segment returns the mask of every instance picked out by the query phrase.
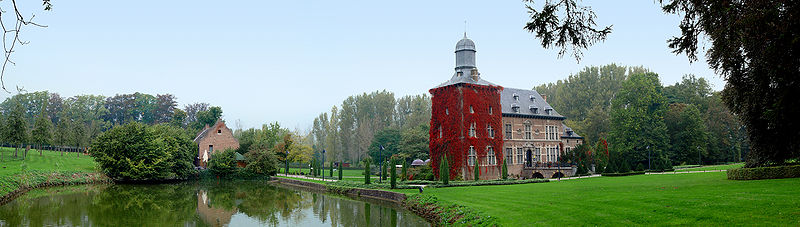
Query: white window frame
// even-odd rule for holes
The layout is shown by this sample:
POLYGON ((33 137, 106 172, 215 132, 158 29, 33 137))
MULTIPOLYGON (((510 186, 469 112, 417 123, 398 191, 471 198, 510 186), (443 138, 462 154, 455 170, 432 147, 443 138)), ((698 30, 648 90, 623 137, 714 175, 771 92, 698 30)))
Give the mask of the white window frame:
POLYGON ((514 156, 514 149, 510 147, 506 147, 505 150, 504 156, 505 156, 504 160, 503 160, 506 165, 509 165, 514 164, 514 160, 513 162, 514 156))
POLYGON ((525 137, 523 137, 527 140, 531 140, 532 138, 532 125, 530 124, 525 124, 524 129, 525 127, 525 137))
POLYGON ((516 164, 524 164, 524 148, 520 147, 518 149, 517 147, 516 155, 517 157, 516 164))
POLYGON ((442 127, 440 124, 438 128, 439 132, 439 138, 443 138, 443 132, 442 127))
POLYGON ((494 138, 494 130, 490 124, 487 124, 487 129, 488 137, 490 138, 494 138))
POLYGON ((512 132, 513 131, 512 124, 505 124, 505 135, 506 139, 513 139, 512 132))
POLYGON ((475 146, 470 146, 468 152, 468 164, 469 166, 473 166, 475 165, 476 157, 476 153, 474 147, 475 146))
POLYGON ((476 124, 474 122, 470 124, 469 132, 468 133, 469 137, 472 137, 477 138, 476 128, 476 124))
POLYGON ((497 165, 496 156, 496 155, 492 146, 487 146, 487 160, 488 158, 486 165, 492 166, 497 165))

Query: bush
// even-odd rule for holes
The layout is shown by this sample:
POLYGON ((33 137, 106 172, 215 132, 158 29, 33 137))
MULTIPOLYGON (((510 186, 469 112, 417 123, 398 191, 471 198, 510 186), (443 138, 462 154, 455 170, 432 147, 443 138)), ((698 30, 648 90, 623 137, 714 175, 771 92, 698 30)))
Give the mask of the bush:
POLYGON ((763 167, 749 168, 739 168, 731 169, 727 170, 727 178, 731 180, 749 180, 770 179, 791 178, 795 178, 800 177, 800 165, 796 165, 792 166, 763 167))
POLYGON ((272 176, 277 174, 278 165, 279 165, 278 159, 273 151, 260 146, 255 145, 251 147, 250 151, 245 154, 245 156, 247 163, 246 170, 252 173, 265 175, 272 176))
POLYGON ((508 178, 508 171, 507 166, 505 160, 502 165, 501 176, 503 180, 507 180, 508 178))
POLYGON ((407 180, 408 175, 408 168, 407 161, 403 160, 402 164, 401 175, 401 181, 403 181, 407 180))
POLYGON ((414 176, 414 180, 434 180, 434 176, 432 166, 431 168, 430 164, 427 164, 420 167, 419 168, 419 172, 418 174, 414 176))
POLYGON ((600 175, 605 176, 613 177, 618 176, 625 176, 636 175, 640 175, 645 174, 645 171, 629 171, 631 172, 615 173, 603 173, 600 175))
POLYGON ((235 149, 226 149, 222 152, 213 153, 210 158, 208 162, 209 171, 213 174, 219 176, 226 176, 231 174, 235 172, 237 167, 235 157, 235 149))
POLYGON ((105 174, 116 181, 137 181, 183 179, 187 178, 195 173, 193 165, 195 146, 191 139, 179 129, 165 125, 149 126, 136 122, 131 122, 114 128, 105 132, 98 137, 92 145, 91 155, 99 165, 105 174))

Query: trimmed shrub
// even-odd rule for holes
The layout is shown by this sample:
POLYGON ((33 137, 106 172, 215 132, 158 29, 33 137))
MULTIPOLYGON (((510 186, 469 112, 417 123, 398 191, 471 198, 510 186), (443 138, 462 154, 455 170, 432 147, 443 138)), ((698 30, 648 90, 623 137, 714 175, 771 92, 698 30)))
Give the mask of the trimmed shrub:
POLYGON ((403 160, 401 172, 401 181, 406 181, 408 176, 407 174, 408 172, 408 168, 407 161, 403 160))
POLYGON ((632 172, 616 173, 603 173, 600 175, 605 176, 613 177, 620 176, 625 176, 636 175, 640 175, 645 174, 645 171, 630 171, 632 172))
POLYGON ((442 160, 440 160, 440 171, 439 175, 442 182, 445 185, 449 183, 449 163, 446 155, 443 155, 442 160))
POLYGON ((365 158, 367 159, 364 159, 364 174, 365 178, 364 180, 364 184, 370 184, 370 164, 371 160, 369 158, 365 158))
POLYGON ((342 162, 339 162, 338 171, 338 180, 342 180, 343 178, 343 166, 342 162))
POLYGON ((727 178, 731 180, 749 180, 770 179, 791 178, 795 178, 800 177, 800 165, 796 165, 792 166, 763 167, 749 168, 739 168, 731 169, 727 170, 727 178))
MULTIPOLYGON (((390 170, 390 184, 392 189, 396 188, 396 181, 397 177, 396 170, 396 165, 394 164, 392 164, 390 170)), ((391 162, 394 163, 396 162, 391 162)))
POLYGON ((474 174, 474 181, 478 181, 479 179, 479 167, 476 162, 475 165, 473 166, 474 172, 473 170, 474 174))
POLYGON ((503 180, 507 180, 508 178, 508 171, 507 166, 505 160, 502 165, 501 176, 503 180))

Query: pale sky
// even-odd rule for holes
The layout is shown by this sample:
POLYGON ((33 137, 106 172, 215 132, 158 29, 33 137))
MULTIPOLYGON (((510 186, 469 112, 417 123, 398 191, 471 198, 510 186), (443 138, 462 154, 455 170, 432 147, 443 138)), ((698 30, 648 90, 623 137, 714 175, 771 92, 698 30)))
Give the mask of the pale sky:
MULTIPOLYGON (((557 49, 543 49, 533 35, 522 29, 529 18, 522 1, 162 1, 53 1, 53 11, 41 11, 40 1, 24 1, 22 11, 36 14, 35 21, 50 27, 44 28, 25 27, 21 38, 31 44, 18 47, 12 58, 17 64, 6 70, 5 84, 7 88, 23 87, 28 91, 48 90, 68 97, 80 94, 97 94, 107 96, 124 93, 173 94, 178 97, 179 107, 196 102, 206 102, 223 107, 223 117, 232 128, 237 119, 247 128, 276 121, 285 127, 307 129, 319 113, 328 111, 348 96, 384 89, 395 93, 396 97, 426 93, 431 88, 449 79, 453 74, 455 44, 463 35, 466 20, 467 34, 477 45, 477 62, 482 78, 505 87, 527 88, 565 78, 588 66, 598 66, 613 63, 628 66, 644 66, 659 74, 665 85, 675 84, 685 74, 694 74, 709 80, 714 90, 722 90, 725 82, 709 68, 701 52, 699 61, 690 64, 685 56, 672 54, 666 43, 667 38, 679 34, 679 16, 663 14, 654 1, 583 1, 596 11, 599 25, 613 25, 613 32, 606 41, 587 49, 580 64, 568 55, 557 59, 557 49)), ((0 100, 12 95, 1 92, 0 100)))

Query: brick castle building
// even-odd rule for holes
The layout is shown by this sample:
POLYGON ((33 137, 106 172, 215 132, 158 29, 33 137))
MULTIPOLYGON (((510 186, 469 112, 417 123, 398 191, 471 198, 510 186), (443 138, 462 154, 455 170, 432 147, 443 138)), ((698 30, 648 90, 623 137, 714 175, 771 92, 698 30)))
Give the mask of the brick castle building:
POLYGON ((479 168, 481 179, 500 179, 502 162, 506 162, 509 176, 521 178, 544 178, 557 177, 561 174, 567 176, 574 174, 574 169, 570 167, 559 167, 557 163, 561 155, 583 142, 583 138, 563 124, 565 117, 559 114, 547 103, 546 96, 533 90, 509 88, 505 88, 482 79, 475 64, 476 50, 474 42, 465 35, 456 45, 456 63, 455 72, 451 79, 429 90, 432 96, 432 113, 430 125, 430 142, 429 147, 434 173, 438 176, 441 157, 446 154, 449 161, 451 179, 460 178, 467 180, 473 179, 474 168, 479 168))

